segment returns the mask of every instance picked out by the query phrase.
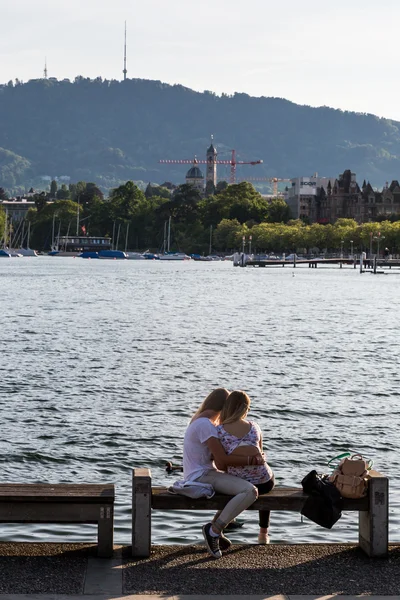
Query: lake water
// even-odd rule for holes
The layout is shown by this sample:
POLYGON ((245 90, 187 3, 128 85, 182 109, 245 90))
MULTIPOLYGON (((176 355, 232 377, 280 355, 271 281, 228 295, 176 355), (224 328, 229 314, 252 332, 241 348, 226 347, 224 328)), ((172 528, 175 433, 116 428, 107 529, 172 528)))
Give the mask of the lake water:
MULTIPOLYGON (((81 259, 42 257, 0 260, 0 327, 1 482, 115 482, 117 496, 115 542, 130 544, 131 468, 149 466, 156 485, 175 481, 164 472, 165 460, 181 461, 183 433, 192 412, 215 386, 246 390, 252 399, 251 416, 263 428, 265 449, 279 484, 296 485, 313 468, 326 473, 328 459, 350 448, 374 459, 375 467, 391 477, 390 540, 400 542, 400 491, 398 467, 400 323, 397 315, 400 286, 400 275, 361 275, 351 268, 234 268, 230 262, 211 263, 140 261, 85 261, 81 259)), ((332 541, 357 541, 357 514, 345 514, 330 533, 293 513, 272 513, 271 542, 332 541)), ((201 526, 209 515, 194 512, 154 513, 153 540, 157 543, 193 543, 201 540, 201 526)), ((1 525, 0 539, 95 541, 95 526, 25 525, 1 525)), ((230 536, 233 541, 256 541, 257 513, 244 513, 245 525, 230 536)))

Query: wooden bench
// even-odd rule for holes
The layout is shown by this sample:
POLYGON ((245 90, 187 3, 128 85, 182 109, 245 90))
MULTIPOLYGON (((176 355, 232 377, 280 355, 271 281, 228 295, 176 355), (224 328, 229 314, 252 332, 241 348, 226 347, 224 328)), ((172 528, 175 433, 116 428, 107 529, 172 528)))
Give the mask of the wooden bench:
MULTIPOLYGON (((191 499, 184 496, 169 493, 166 487, 151 487, 151 471, 146 468, 133 469, 132 502, 132 556, 145 557, 150 556, 151 546, 151 509, 168 510, 222 510, 231 497, 217 493, 210 499, 191 499)), ((359 511, 359 546, 371 557, 382 557, 387 555, 388 549, 388 479, 375 471, 371 471, 368 496, 358 500, 343 499, 343 511, 359 511)), ((276 486, 273 491, 266 495, 261 495, 248 510, 293 511, 300 512, 308 496, 304 494, 301 488, 293 488, 276 486)))
POLYGON ((115 492, 113 484, 20 484, 9 483, 0 485, 0 522, 37 523, 92 523, 98 525, 98 557, 111 557, 113 553, 113 525, 115 492))

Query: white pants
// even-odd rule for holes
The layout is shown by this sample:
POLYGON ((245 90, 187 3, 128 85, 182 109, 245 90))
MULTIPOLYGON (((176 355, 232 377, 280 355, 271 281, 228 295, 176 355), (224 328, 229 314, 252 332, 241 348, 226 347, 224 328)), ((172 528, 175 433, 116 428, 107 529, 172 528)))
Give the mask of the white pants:
POLYGON ((216 492, 235 496, 226 505, 222 511, 217 516, 213 524, 220 532, 239 514, 250 506, 258 498, 258 490, 254 485, 247 481, 238 477, 216 470, 210 470, 205 474, 198 478, 197 481, 211 484, 216 492))

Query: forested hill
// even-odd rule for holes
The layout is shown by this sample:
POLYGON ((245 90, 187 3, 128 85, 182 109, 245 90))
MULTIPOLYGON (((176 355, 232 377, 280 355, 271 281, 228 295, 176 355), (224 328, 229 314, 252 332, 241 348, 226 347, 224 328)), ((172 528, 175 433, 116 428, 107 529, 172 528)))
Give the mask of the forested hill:
MULTIPOLYGON (((368 179, 377 186, 400 176, 400 123, 366 114, 360 114, 331 109, 300 106, 283 99, 273 98, 254 98, 244 94, 217 96, 210 92, 198 93, 179 85, 171 86, 155 81, 140 80, 114 81, 92 80, 79 77, 74 81, 38 80, 0 86, 0 185, 9 189, 37 182, 36 177, 46 175, 51 177, 70 176, 72 181, 93 181, 107 189, 127 180, 162 183, 166 180, 181 184, 188 166, 182 165, 159 165, 159 159, 204 158, 212 133, 220 159, 229 159, 232 147, 237 150, 239 160, 264 160, 263 165, 239 168, 238 177, 283 177, 308 176, 316 172, 323 176, 336 176, 347 167, 355 171, 359 180, 368 179)), ((221 168, 218 175, 228 177, 228 171, 221 168)))

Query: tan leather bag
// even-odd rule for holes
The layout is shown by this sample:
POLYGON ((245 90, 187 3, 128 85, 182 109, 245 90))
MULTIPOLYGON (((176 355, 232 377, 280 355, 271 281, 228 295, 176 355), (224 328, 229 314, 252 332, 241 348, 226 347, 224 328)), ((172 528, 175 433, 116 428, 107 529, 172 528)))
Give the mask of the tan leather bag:
POLYGON ((368 488, 368 471, 369 463, 360 455, 353 455, 353 456, 345 458, 341 461, 329 479, 338 489, 342 497, 356 499, 366 496, 368 488))

